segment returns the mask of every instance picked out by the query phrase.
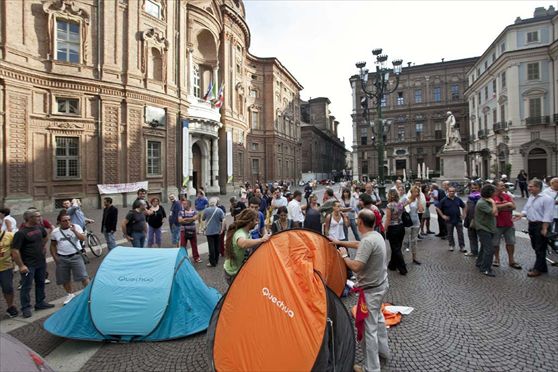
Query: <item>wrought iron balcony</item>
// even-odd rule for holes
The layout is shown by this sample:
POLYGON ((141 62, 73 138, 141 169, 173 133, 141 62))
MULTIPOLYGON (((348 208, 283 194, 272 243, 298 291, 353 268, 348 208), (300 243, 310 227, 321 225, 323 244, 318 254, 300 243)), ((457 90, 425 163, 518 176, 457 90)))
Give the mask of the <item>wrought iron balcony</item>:
POLYGON ((529 125, 546 125, 550 123, 550 116, 538 116, 534 117, 527 117, 526 120, 526 124, 529 125))
POLYGON ((508 129, 508 123, 506 122, 499 122, 493 124, 493 131, 496 133, 501 133, 507 129, 508 129))
POLYGON ((486 139, 487 137, 487 131, 483 130, 479 130, 478 133, 478 138, 481 139, 486 139))

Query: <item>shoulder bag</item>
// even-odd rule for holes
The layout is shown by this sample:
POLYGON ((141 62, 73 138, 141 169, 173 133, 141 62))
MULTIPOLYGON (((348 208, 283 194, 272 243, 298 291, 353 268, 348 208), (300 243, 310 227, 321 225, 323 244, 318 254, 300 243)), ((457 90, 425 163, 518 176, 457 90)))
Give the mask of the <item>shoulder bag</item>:
POLYGON ((208 224, 210 223, 216 212, 218 208, 215 205, 214 209, 215 208, 210 218, 206 223, 205 220, 201 220, 199 229, 201 233, 205 235, 207 228, 208 224))
POLYGON ((80 254, 84 262, 84 264, 88 264, 90 262, 85 252, 85 249, 78 249, 77 247, 71 239, 60 229, 60 233, 65 237, 76 250, 76 254, 80 254))

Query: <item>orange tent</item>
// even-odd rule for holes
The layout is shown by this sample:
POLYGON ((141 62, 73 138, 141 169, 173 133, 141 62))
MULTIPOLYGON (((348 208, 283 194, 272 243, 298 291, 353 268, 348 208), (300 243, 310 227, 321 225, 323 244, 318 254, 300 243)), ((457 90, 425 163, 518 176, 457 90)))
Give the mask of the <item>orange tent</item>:
POLYGON ((355 344, 353 324, 348 313, 338 296, 342 293, 346 277, 345 267, 327 238, 308 230, 296 229, 282 232, 273 236, 256 250, 242 267, 232 284, 215 309, 208 331, 213 371, 285 371, 290 370, 351 371, 354 361, 355 344), (330 284, 336 291, 329 289, 330 284))

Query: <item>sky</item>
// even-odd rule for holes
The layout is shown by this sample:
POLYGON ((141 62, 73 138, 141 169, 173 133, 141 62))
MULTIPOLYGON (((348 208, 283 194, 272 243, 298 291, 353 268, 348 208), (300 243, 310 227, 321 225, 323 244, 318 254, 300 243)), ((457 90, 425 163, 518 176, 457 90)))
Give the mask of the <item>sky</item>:
POLYGON ((424 1, 419 0, 399 1, 362 0, 358 1, 254 0, 244 0, 247 22, 251 32, 250 54, 260 57, 277 57, 304 87, 300 98, 328 97, 331 101, 330 112, 340 121, 339 136, 350 151, 352 144, 352 93, 348 78, 358 72, 355 63, 359 61, 367 61, 367 67, 373 66, 372 49, 381 48, 390 60, 403 59, 403 67, 410 61, 417 65, 426 63, 480 56, 507 25, 512 24, 518 16, 523 19, 532 18, 535 7, 553 6, 558 9, 557 1, 521 0, 506 0, 494 1, 480 0, 458 1, 454 0, 424 1))

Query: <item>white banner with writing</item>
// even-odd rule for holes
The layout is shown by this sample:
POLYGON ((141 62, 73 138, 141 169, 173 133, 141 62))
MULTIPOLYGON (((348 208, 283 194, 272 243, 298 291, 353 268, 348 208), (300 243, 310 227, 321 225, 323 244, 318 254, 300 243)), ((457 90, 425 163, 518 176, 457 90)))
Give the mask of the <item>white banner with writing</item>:
POLYGON ((132 183, 112 184, 99 184, 97 185, 100 195, 107 194, 113 194, 124 193, 135 192, 142 188, 148 191, 148 181, 143 181, 139 182, 132 183))

